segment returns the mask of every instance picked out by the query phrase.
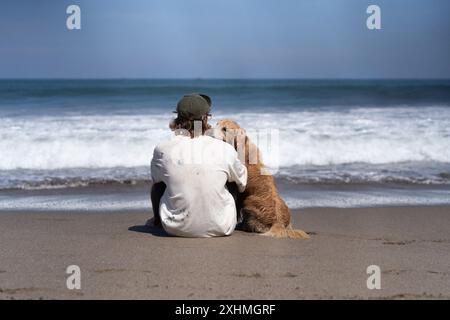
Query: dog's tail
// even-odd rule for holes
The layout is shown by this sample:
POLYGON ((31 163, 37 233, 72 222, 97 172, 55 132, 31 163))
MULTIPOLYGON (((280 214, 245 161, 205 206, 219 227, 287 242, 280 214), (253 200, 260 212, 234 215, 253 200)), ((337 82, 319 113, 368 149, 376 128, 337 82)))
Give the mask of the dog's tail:
POLYGON ((310 237, 305 231, 298 229, 293 229, 291 225, 290 224, 287 228, 279 224, 275 224, 266 232, 262 234, 268 236, 269 236, 277 238, 282 238, 303 239, 309 239, 310 237))
POLYGON ((289 238, 298 239, 309 239, 310 237, 305 231, 298 229, 294 229, 290 228, 292 229, 287 229, 287 233, 289 238))

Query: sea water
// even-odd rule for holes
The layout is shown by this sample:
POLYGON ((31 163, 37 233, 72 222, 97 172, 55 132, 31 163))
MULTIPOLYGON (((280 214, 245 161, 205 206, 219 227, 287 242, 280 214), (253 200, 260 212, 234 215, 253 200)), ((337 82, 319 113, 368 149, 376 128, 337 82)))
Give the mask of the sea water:
POLYGON ((169 123, 178 100, 183 94, 194 92, 204 93, 212 97, 212 124, 223 118, 234 119, 249 132, 250 138, 256 140, 254 133, 260 130, 279 130, 277 153, 263 152, 263 160, 273 171, 282 194, 291 207, 337 206, 345 207, 381 205, 420 205, 450 204, 450 81, 438 80, 196 80, 0 80, 0 209, 72 209, 149 208, 148 193, 137 187, 134 193, 108 199, 109 190, 81 198, 72 191, 94 186, 129 185, 143 185, 150 180, 150 163, 155 145, 170 137, 169 123), (44 190, 60 190, 49 194, 44 190))

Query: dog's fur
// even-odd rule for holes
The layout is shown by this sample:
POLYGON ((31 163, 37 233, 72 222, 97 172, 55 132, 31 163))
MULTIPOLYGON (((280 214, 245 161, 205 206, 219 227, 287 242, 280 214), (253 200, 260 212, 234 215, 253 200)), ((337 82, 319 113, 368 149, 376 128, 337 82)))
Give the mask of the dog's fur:
POLYGON ((260 152, 247 136, 244 130, 234 121, 226 119, 219 121, 215 129, 214 136, 233 145, 238 151, 239 143, 244 142, 243 149, 245 156, 245 163, 248 173, 248 179, 246 188, 244 192, 238 195, 237 204, 238 213, 240 212, 242 220, 240 227, 244 231, 260 233, 264 235, 280 238, 290 237, 289 238, 305 239, 309 238, 308 234, 301 230, 296 230, 292 228, 290 221, 291 215, 289 209, 279 194, 273 177, 262 162, 260 152), (258 157, 253 157, 251 162, 249 158, 250 150, 256 153, 258 157), (227 134, 227 130, 234 132, 231 134, 227 134))

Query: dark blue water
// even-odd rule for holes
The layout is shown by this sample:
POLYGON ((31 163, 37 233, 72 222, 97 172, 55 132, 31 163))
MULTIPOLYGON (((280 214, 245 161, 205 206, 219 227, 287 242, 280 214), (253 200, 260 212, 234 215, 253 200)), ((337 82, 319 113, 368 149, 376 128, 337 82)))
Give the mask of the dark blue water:
POLYGON ((404 80, 44 80, 0 80, 0 110, 3 114, 30 113, 37 114, 73 112, 88 113, 98 113, 109 112, 113 114, 143 113, 161 112, 173 107, 183 93, 204 92, 213 98, 214 105, 219 111, 252 110, 278 111, 329 108, 414 106, 449 106, 450 96, 450 81, 404 80))

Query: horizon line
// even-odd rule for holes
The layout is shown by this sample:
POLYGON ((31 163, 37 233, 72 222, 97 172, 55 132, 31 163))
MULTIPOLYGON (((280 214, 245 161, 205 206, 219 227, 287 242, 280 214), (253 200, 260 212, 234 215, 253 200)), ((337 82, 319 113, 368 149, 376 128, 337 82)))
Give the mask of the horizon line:
POLYGON ((284 78, 280 77, 259 77, 255 78, 249 77, 242 78, 224 77, 181 77, 177 78, 167 77, 94 77, 0 77, 0 81, 11 80, 126 80, 175 80, 198 81, 223 80, 232 80, 255 81, 262 80, 260 81, 269 80, 301 80, 308 81, 315 80, 319 81, 334 80, 407 80, 413 81, 424 80, 428 81, 439 80, 450 80, 450 77, 396 77, 324 77, 288 77, 284 78))

